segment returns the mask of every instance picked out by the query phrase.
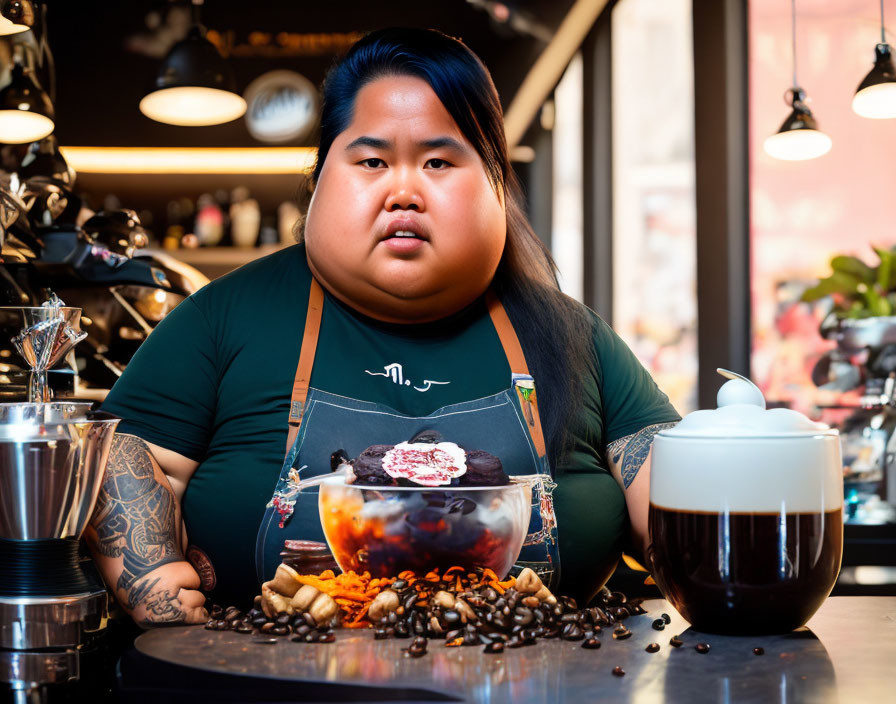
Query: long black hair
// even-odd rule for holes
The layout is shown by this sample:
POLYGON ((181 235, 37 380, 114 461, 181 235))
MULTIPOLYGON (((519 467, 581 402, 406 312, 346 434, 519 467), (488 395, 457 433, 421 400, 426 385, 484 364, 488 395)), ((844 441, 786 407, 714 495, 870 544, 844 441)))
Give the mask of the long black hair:
POLYGON ((538 404, 550 462, 553 467, 569 444, 568 429, 581 402, 583 381, 593 368, 592 320, 585 308, 560 292, 554 263, 549 251, 535 234, 524 212, 521 188, 510 164, 500 101, 488 70, 465 44, 438 31, 409 28, 393 28, 372 32, 357 42, 329 72, 324 83, 319 145, 311 184, 316 184, 333 141, 351 124, 356 95, 365 84, 388 75, 417 76, 428 83, 480 157, 493 187, 504 191, 507 225, 507 237, 504 252, 492 284, 516 329, 531 372, 536 381, 538 404))

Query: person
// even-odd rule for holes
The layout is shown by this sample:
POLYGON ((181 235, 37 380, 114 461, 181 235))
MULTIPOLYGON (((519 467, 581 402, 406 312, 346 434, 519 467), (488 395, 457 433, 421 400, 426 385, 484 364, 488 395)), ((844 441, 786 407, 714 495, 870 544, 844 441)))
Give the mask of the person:
POLYGON ((559 576, 559 591, 587 600, 606 581, 630 536, 641 550, 646 540, 650 439, 679 415, 630 351, 598 315, 559 292, 553 260, 526 220, 520 189, 509 162, 499 99, 486 67, 462 42, 434 30, 387 29, 363 37, 325 78, 313 196, 296 245, 237 269, 193 294, 164 319, 139 350, 104 402, 104 409, 122 417, 87 540, 98 565, 122 606, 140 625, 204 621, 206 593, 219 603, 247 604, 273 572, 287 537, 323 541, 314 493, 302 492, 294 505, 282 500, 293 480, 330 471, 330 454, 343 448, 352 458, 369 445, 405 441, 421 431, 438 432, 446 440, 496 454, 511 474, 551 473, 553 513, 542 514, 543 540, 530 548, 559 576))

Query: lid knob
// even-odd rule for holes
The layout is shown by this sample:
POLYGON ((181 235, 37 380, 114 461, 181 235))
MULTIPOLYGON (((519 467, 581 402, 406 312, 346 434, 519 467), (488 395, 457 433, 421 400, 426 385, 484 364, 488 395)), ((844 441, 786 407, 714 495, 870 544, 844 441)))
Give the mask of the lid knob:
POLYGON ((719 408, 737 404, 744 404, 756 406, 765 410, 766 404, 762 391, 750 380, 736 373, 721 368, 716 371, 721 375, 729 379, 719 390, 717 396, 717 404, 719 408))

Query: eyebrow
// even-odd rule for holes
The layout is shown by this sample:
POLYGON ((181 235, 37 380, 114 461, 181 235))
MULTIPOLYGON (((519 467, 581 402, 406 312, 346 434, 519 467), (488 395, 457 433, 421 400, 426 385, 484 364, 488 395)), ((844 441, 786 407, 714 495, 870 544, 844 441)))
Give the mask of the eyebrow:
MULTIPOLYGON (((428 149, 448 148, 459 153, 467 153, 468 149, 460 142, 452 137, 443 136, 417 142, 416 146, 428 149)), ((346 151, 361 147, 368 147, 383 150, 388 150, 394 148, 394 143, 388 140, 367 136, 361 136, 349 143, 346 147, 346 151)))

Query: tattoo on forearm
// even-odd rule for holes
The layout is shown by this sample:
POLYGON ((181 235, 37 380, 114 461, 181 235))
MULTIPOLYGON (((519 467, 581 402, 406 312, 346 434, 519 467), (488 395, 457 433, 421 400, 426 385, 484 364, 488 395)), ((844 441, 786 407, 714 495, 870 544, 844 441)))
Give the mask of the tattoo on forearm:
POLYGON ((116 434, 110 453, 106 473, 91 523, 96 531, 94 547, 100 554, 109 557, 123 557, 123 569, 116 588, 125 592, 127 605, 132 609, 144 604, 152 621, 173 621, 171 609, 180 607, 180 602, 166 592, 152 593, 158 579, 150 583, 139 579, 159 566, 184 559, 177 545, 176 522, 176 499, 171 489, 156 479, 149 449, 144 441, 134 436, 116 434))
POLYGON ((662 423, 648 426, 637 432, 608 444, 607 449, 607 455, 614 464, 618 464, 621 457, 622 461, 620 469, 624 488, 627 489, 635 478, 638 472, 645 461, 651 448, 653 440, 656 434, 665 429, 675 427, 676 423, 662 423))

